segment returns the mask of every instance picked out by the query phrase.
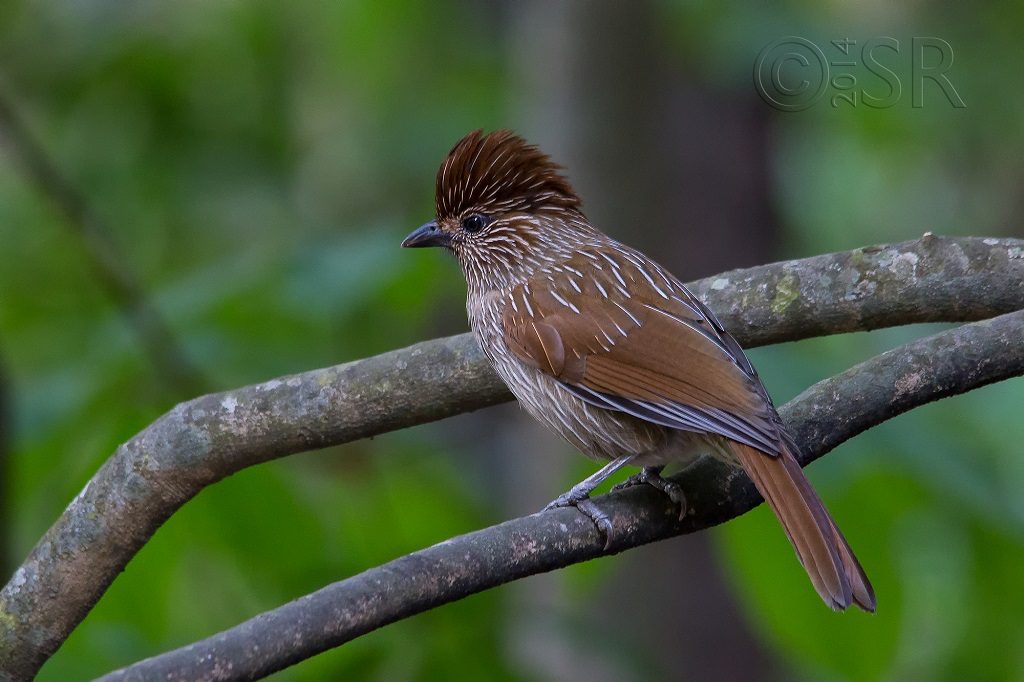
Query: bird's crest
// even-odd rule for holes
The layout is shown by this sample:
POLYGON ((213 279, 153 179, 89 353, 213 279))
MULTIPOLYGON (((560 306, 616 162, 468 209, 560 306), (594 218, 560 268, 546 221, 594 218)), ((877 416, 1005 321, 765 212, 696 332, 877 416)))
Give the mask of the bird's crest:
POLYGON ((468 209, 492 213, 511 211, 534 211, 540 209, 578 209, 581 202, 559 166, 536 147, 510 131, 500 130, 484 135, 480 129, 464 137, 451 150, 437 173, 436 186, 436 209, 439 218, 456 217, 468 209))

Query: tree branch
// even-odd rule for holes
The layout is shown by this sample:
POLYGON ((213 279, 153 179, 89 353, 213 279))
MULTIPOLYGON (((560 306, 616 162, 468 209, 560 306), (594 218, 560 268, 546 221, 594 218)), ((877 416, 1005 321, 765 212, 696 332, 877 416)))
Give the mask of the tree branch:
MULTIPOLYGON (((597 497, 594 501, 612 518, 615 527, 610 548, 606 550, 593 524, 573 509, 562 509, 520 518, 442 542, 331 585, 194 644, 150 658, 100 678, 109 682, 132 680, 247 680, 260 678, 388 624, 429 609, 508 582, 685 533, 698 531, 741 515, 762 501, 747 476, 708 457, 673 479, 683 485, 693 509, 681 522, 666 497, 645 486, 597 497)), ((816 384, 782 408, 781 413, 802 448, 804 464, 818 458, 848 438, 916 406, 1024 373, 1024 310, 989 320, 959 327, 882 354, 839 375, 816 384)))
MULTIPOLYGON (((0 593, 0 670, 12 677, 30 677, 76 627, 126 564, 169 516, 203 488, 243 468, 291 453, 339 444, 508 400, 511 396, 487 365, 473 339, 466 334, 432 341, 355 362, 283 378, 182 403, 118 448, 47 532, 0 593)), ((919 240, 730 272, 695 283, 693 289, 717 311, 724 324, 747 346, 913 322, 973 320, 1024 308, 1024 240, 925 237, 919 240)))

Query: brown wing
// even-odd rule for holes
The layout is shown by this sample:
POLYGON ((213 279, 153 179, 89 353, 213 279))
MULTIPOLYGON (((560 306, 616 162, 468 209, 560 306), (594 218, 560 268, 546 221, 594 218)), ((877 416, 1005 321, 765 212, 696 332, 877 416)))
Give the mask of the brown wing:
POLYGON ((795 445, 780 424, 777 413, 743 351, 709 311, 667 272, 628 249, 582 252, 571 261, 544 271, 532 283, 515 288, 508 297, 503 319, 506 343, 519 358, 560 381, 567 389, 589 403, 672 428, 717 434, 731 439, 733 452, 779 519, 819 594, 831 608, 842 609, 853 603, 872 612, 876 599, 867 577, 797 463, 795 445))
POLYGON ((504 324, 507 345, 519 358, 558 379, 575 394, 590 403, 672 428, 720 434, 775 456, 784 446, 787 437, 779 426, 776 414, 745 354, 711 314, 684 286, 657 266, 628 251, 584 251, 565 264, 555 266, 512 291, 505 305, 504 324))

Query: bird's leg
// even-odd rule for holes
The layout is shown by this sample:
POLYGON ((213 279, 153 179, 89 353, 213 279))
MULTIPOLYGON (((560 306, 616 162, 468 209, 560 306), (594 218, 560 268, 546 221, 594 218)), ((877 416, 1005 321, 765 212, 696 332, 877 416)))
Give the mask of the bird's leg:
POLYGON ((622 483, 615 485, 612 490, 622 490, 636 485, 647 484, 661 491, 671 499, 679 508, 679 519, 682 520, 685 516, 687 509, 687 503, 685 493, 679 484, 662 478, 660 474, 665 466, 645 467, 638 473, 632 476, 622 483))
POLYGON ((634 459, 634 455, 626 455, 613 460, 599 470, 570 489, 545 506, 544 511, 556 508, 571 506, 575 507, 592 521, 604 537, 606 549, 610 541, 612 525, 608 516, 599 509, 589 498, 593 490, 616 471, 628 464, 634 459))
POLYGON ((594 489, 615 472, 630 462, 635 456, 627 455, 613 460, 596 472, 579 483, 547 505, 544 510, 568 506, 575 506, 580 501, 588 498, 594 489))

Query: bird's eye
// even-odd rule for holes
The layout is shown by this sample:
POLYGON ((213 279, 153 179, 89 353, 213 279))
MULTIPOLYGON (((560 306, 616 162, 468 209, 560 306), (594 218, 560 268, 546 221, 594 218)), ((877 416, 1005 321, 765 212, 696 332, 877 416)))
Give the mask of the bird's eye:
POLYGON ((478 213, 473 213, 463 219, 462 223, 462 227, 466 232, 473 233, 479 232, 482 229, 488 224, 489 220, 486 216, 478 213))

